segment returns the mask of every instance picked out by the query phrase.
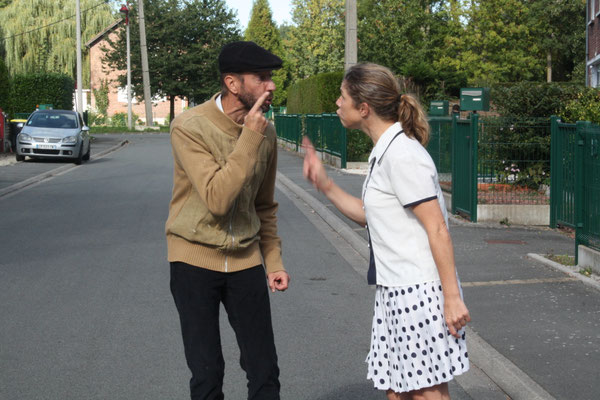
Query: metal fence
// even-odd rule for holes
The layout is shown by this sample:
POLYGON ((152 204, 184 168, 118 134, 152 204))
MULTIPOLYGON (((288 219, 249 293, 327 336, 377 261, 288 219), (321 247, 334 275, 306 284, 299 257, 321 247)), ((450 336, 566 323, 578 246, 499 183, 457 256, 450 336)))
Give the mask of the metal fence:
POLYGON ((571 124, 563 123, 554 115, 551 119, 551 186, 550 221, 550 227, 565 226, 575 228, 575 170, 576 132, 576 124, 571 124))
POLYGON ((275 114, 275 123, 277 130, 277 134, 279 138, 295 145, 297 152, 301 142, 303 134, 311 140, 317 151, 333 155, 340 158, 340 162, 341 168, 346 168, 347 162, 347 151, 346 147, 347 135, 347 131, 342 125, 337 114, 275 114))
POLYGON ((300 144, 302 133, 302 124, 301 115, 297 114, 275 114, 275 123, 277 132, 277 136, 281 139, 294 145, 295 145, 295 151, 297 151, 300 144))
POLYGON ((550 203, 550 121, 546 119, 537 119, 519 120, 496 117, 479 118, 477 156, 478 163, 477 168, 478 175, 477 196, 478 204, 509 204, 546 205, 550 203))
POLYGON ((436 117, 430 116, 428 120, 430 127, 430 138, 427 146, 427 150, 431 156, 437 168, 440 182, 440 184, 444 190, 451 191, 452 179, 452 117, 436 117))
POLYGON ((600 251, 600 130, 600 126, 586 122, 578 122, 576 130, 578 138, 575 155, 576 165, 575 181, 576 185, 575 207, 576 221, 576 248, 580 244, 600 251))

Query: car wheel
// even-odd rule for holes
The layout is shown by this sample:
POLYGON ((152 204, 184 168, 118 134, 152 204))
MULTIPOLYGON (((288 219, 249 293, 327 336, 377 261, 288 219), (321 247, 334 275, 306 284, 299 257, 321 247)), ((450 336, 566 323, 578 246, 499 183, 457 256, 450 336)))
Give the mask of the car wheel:
POLYGON ((17 152, 16 154, 16 161, 23 161, 25 160, 25 156, 21 155, 20 156, 17 152))
POLYGON ((80 149, 79 155, 78 156, 75 160, 74 163, 77 165, 81 165, 83 160, 83 145, 80 149))
POLYGON ((86 154, 83 155, 82 159, 86 161, 88 161, 90 158, 91 148, 91 144, 88 145, 88 149, 86 153, 86 154))

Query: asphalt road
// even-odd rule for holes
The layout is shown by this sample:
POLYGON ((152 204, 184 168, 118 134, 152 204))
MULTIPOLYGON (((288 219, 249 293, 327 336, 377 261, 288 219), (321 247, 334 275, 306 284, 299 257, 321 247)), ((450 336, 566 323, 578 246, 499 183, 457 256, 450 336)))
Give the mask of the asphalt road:
MULTIPOLYGON (((163 233, 172 183, 172 159, 167 135, 137 135, 128 138, 130 143, 122 149, 0 198, 0 207, 3 211, 0 266, 0 399, 188 399, 188 373, 184 358, 177 315, 170 293, 166 247, 163 233)), ((290 199, 278 189, 280 235, 283 240, 284 261, 292 279, 289 291, 271 295, 274 327, 281 369, 282 398, 288 400, 383 399, 367 380, 364 362, 368 348, 373 291, 290 199)), ((233 334, 223 314, 221 324, 226 370, 224 390, 228 399, 245 399, 245 377, 237 362, 239 355, 233 334)), ((453 399, 471 399, 460 387, 452 383, 453 399)))

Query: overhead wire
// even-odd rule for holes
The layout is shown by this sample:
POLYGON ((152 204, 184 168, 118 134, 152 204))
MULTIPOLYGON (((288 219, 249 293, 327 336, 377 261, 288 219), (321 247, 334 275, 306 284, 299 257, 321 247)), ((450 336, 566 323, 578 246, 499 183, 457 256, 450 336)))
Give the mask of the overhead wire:
MULTIPOLYGON (((0 39, 0 41, 4 41, 10 39, 28 34, 60 23, 75 17, 77 16, 74 14, 70 16, 43 26, 10 36, 5 37, 0 39)), ((102 2, 81 11, 82 14, 87 12, 93 9, 103 5, 109 3, 110 0, 102 0, 102 2)))

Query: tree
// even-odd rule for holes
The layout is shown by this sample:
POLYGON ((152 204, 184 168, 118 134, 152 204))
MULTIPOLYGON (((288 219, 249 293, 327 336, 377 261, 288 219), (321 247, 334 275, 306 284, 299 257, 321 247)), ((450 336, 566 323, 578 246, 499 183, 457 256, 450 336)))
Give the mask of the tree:
MULTIPOLYGON (((46 71, 53 72, 61 72, 74 77, 76 66, 76 34, 75 3, 71 0, 40 0, 36 1, 15 1, 0 10, 0 19, 5 37, 6 63, 11 74, 19 74, 46 71)), ((82 39, 83 43, 95 36, 114 20, 110 6, 97 0, 81 0, 82 18, 81 16, 82 39)), ((83 61, 83 68, 84 75, 89 77, 89 61, 83 61)))
MULTIPOLYGON (((234 14, 225 5, 224 0, 190 0, 183 2, 176 0, 146 0, 144 4, 149 68, 152 97, 167 96, 170 101, 170 118, 174 118, 174 102, 176 97, 187 98, 194 102, 203 102, 220 89, 217 61, 221 47, 226 43, 240 38, 240 34, 234 14)), ((137 22, 137 8, 133 4, 130 10, 130 30, 132 85, 134 93, 143 94, 143 87, 139 38, 139 26, 137 22)), ((111 48, 107 48, 104 59, 110 66, 123 72, 118 79, 123 88, 126 84, 126 46, 125 29, 121 29, 117 40, 113 42, 109 41, 111 48)))
POLYGON ((530 25, 537 40, 540 51, 539 57, 546 61, 547 81, 565 81, 573 79, 573 72, 578 63, 585 63, 586 0, 530 0, 530 25))
MULTIPOLYGON (((272 19, 272 13, 267 0, 254 0, 249 23, 245 33, 245 40, 253 41, 264 48, 279 56, 283 59, 284 57, 282 49, 280 33, 272 19)), ((273 80, 277 88, 274 95, 273 105, 279 106, 285 103, 287 96, 288 74, 289 74, 287 62, 284 61, 284 66, 280 69, 273 72, 273 80)))
POLYGON ((288 33, 288 39, 284 40, 284 50, 290 63, 291 77, 294 82, 322 72, 330 72, 344 69, 344 39, 345 33, 344 0, 292 0, 292 20, 295 26, 291 27, 288 33))
POLYGON ((466 13, 462 18, 467 21, 463 35, 450 41, 457 54, 456 58, 446 57, 444 61, 445 65, 457 71, 466 71, 470 85, 488 85, 495 82, 515 82, 525 80, 542 80, 545 62, 539 58, 540 48, 536 41, 535 34, 529 24, 530 9, 524 1, 518 0, 471 0, 466 13))

